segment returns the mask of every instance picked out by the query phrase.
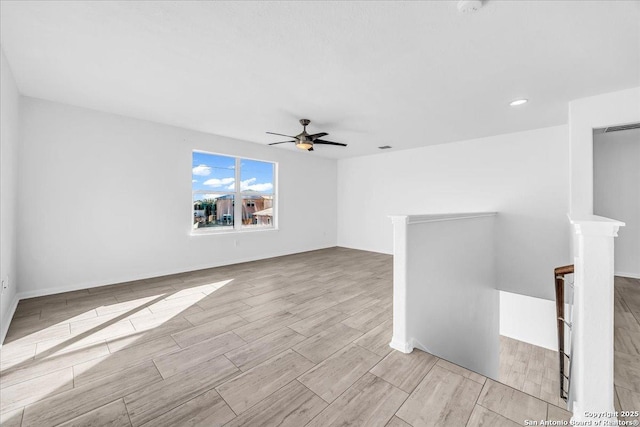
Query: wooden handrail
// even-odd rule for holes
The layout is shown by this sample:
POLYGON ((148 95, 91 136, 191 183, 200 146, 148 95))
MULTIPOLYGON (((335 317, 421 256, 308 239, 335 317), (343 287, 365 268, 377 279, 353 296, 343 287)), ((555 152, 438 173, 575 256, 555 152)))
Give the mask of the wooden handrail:
POLYGON ((567 400, 568 397, 564 387, 565 379, 570 379, 564 374, 565 358, 571 357, 564 352, 564 329, 565 323, 571 327, 570 323, 565 319, 564 312, 564 291, 565 275, 574 273, 574 265, 566 265, 554 269, 554 274, 556 301, 557 326, 558 338, 559 368, 559 377, 560 381, 559 385, 561 398, 567 400))

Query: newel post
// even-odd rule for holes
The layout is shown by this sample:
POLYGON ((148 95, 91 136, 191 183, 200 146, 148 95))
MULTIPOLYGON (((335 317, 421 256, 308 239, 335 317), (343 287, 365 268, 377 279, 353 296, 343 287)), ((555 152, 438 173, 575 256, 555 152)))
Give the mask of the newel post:
POLYGON ((570 217, 574 232, 575 273, 574 278, 575 289, 574 293, 573 344, 571 367, 571 379, 569 400, 572 404, 573 420, 580 421, 593 420, 593 413, 608 414, 600 418, 614 421, 614 328, 614 240, 620 227, 626 225, 622 222, 593 215, 584 217, 570 217))
POLYGON ((391 216, 394 232, 393 283, 393 334, 390 346, 395 349, 404 353, 410 353, 413 349, 413 345, 409 341, 407 325, 407 229, 409 222, 409 216, 391 216))

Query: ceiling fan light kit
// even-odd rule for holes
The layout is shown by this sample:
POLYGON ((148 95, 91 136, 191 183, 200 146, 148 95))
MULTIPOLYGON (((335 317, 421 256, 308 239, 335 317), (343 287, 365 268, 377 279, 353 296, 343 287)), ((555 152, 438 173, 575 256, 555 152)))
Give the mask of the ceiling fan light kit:
POLYGON ((274 145, 286 143, 295 143, 297 148, 307 151, 314 151, 314 144, 327 145, 332 145, 346 147, 346 144, 323 140, 319 138, 329 135, 325 132, 310 134, 306 131, 306 126, 312 122, 308 119, 302 119, 298 122, 303 126, 303 130, 300 134, 293 136, 271 132, 265 132, 268 134, 283 136, 292 138, 294 140, 271 143, 268 145, 274 145))

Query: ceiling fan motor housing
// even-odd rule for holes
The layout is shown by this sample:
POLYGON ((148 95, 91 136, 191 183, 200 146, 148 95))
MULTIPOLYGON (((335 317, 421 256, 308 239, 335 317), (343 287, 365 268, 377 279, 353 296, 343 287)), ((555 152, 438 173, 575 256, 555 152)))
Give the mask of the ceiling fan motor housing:
POLYGON ((305 145, 309 144, 313 145, 313 140, 307 136, 309 135, 306 130, 306 126, 310 124, 311 121, 308 119, 300 119, 299 121, 304 128, 302 132, 298 135, 295 137, 298 141, 297 140, 296 145, 303 144, 306 146, 302 148, 306 150, 310 148, 305 145))

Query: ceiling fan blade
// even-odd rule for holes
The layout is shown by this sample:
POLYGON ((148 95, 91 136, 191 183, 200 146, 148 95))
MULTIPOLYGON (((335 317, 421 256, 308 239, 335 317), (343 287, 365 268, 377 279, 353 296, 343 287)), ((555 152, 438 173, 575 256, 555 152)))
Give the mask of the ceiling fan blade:
POLYGON ((315 140, 317 138, 318 138, 329 135, 328 133, 322 132, 321 133, 311 134, 313 135, 308 135, 308 138, 315 140))
POLYGON ((348 144, 333 142, 324 140, 316 139, 313 144, 335 145, 338 146, 342 146, 346 147, 347 145, 348 144))
POLYGON ((286 141, 270 143, 267 145, 275 145, 285 143, 293 143, 297 142, 293 140, 291 141, 286 141))
POLYGON ((268 134, 276 135, 280 136, 284 136, 290 138, 295 138, 293 139, 297 138, 294 136, 286 135, 277 133, 269 132, 265 132, 268 134))

